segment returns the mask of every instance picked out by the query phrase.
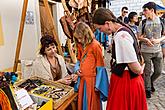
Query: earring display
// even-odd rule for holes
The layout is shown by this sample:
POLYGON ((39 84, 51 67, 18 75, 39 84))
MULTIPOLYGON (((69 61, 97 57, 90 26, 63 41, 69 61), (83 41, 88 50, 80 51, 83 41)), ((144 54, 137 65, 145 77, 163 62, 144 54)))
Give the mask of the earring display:
POLYGON ((50 86, 43 85, 35 89, 32 93, 37 94, 39 95, 44 94, 47 92, 51 92, 52 94, 56 92, 61 92, 65 90, 63 88, 59 88, 51 86, 50 86))
POLYGON ((15 86, 16 87, 20 88, 24 88, 31 94, 37 95, 38 96, 47 98, 52 99, 53 99, 53 109, 56 109, 62 105, 64 101, 71 97, 74 93, 74 88, 55 81, 46 80, 39 77, 32 77, 32 78, 24 80, 21 81, 16 83, 15 86))
POLYGON ((48 89, 49 91, 51 87, 43 86, 36 89, 38 90, 34 90, 34 92, 32 92, 32 93, 40 95, 48 91, 48 89))
POLYGON ((59 98, 63 97, 63 95, 65 95, 70 91, 67 91, 63 88, 61 88, 53 86, 52 86, 43 85, 33 90, 32 91, 31 93, 43 96, 50 98, 52 98, 54 100, 61 99, 59 98))
POLYGON ((67 94, 68 92, 69 91, 64 91, 64 89, 62 88, 54 88, 48 92, 43 96, 45 96, 49 98, 53 98, 53 100, 56 100, 61 98, 62 96, 67 94))
POLYGON ((34 80, 29 79, 27 80, 21 84, 19 85, 18 86, 18 87, 26 89, 27 91, 31 91, 31 90, 36 88, 37 87, 38 87, 43 84, 41 80, 36 79, 34 80))

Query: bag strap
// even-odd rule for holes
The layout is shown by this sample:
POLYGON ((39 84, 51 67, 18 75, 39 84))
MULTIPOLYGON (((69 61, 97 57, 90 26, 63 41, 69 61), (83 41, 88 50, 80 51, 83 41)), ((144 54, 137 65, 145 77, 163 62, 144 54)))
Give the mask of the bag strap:
POLYGON ((146 20, 148 19, 144 19, 143 21, 142 19, 142 34, 144 34, 145 24, 146 26, 146 20))
POLYGON ((161 35, 163 35, 164 31, 164 25, 165 23, 164 18, 158 17, 160 18, 160 22, 162 27, 161 35))

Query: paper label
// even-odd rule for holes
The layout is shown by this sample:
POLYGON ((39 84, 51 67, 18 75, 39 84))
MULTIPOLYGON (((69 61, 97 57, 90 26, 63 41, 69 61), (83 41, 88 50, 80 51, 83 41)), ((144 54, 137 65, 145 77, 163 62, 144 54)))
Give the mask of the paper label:
POLYGON ((16 96, 16 101, 17 99, 18 104, 20 107, 20 108, 24 110, 25 109, 34 103, 33 102, 33 101, 26 90, 25 89, 21 89, 15 92, 16 96))

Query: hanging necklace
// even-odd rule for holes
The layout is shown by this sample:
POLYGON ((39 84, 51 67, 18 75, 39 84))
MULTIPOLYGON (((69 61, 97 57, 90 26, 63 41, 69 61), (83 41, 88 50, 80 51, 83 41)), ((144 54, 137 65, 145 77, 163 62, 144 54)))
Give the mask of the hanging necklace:
POLYGON ((51 68, 56 69, 57 65, 57 59, 58 58, 54 57, 53 62, 52 64, 51 62, 48 58, 47 56, 47 59, 51 67, 51 68))

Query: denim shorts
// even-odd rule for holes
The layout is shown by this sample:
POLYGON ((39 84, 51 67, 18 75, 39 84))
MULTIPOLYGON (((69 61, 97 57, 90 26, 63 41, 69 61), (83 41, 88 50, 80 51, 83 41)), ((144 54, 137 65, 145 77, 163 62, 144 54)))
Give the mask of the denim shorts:
POLYGON ((161 47, 164 48, 165 48, 165 43, 161 44, 161 47))

